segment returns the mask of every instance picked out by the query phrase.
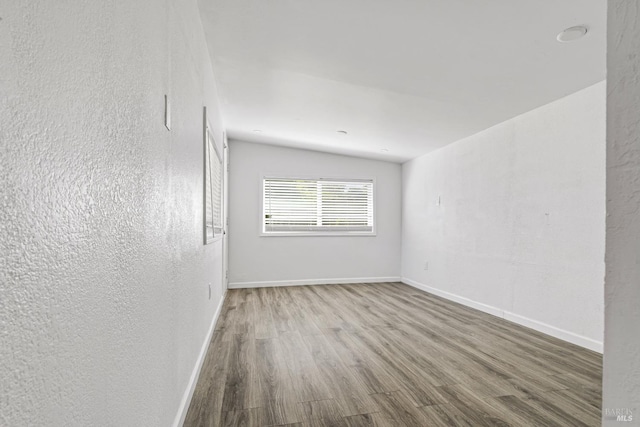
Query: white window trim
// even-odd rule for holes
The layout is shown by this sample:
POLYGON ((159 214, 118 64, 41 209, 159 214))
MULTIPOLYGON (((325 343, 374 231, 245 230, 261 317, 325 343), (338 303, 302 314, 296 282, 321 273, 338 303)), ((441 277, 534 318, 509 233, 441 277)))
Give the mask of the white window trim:
POLYGON ((284 175, 276 174, 261 175, 258 183, 259 187, 259 212, 258 219, 259 223, 258 227, 260 237, 346 237, 377 237, 377 183, 375 177, 365 177, 317 176, 284 175), (280 179, 321 180, 354 181, 359 180, 372 182, 373 188, 372 194, 373 200, 373 226, 371 232, 349 231, 338 231, 334 232, 328 231, 317 232, 309 231, 279 232, 264 232, 264 190, 263 185, 265 179, 280 179))
MULTIPOLYGON (((210 135, 215 155, 218 159, 221 170, 220 183, 220 208, 221 224, 218 228, 213 224, 213 237, 208 237, 207 233, 206 218, 206 196, 203 201, 204 217, 204 245, 212 244, 222 240, 225 234, 225 181, 225 161, 226 133, 223 133, 223 138, 222 147, 219 147, 215 136, 214 129, 209 120, 207 108, 206 105, 203 109, 204 121, 204 140, 205 148, 203 156, 207 155, 210 135)), ((202 180, 206 180, 206 170, 205 172, 202 180)), ((206 169, 206 159, 203 166, 206 169)))

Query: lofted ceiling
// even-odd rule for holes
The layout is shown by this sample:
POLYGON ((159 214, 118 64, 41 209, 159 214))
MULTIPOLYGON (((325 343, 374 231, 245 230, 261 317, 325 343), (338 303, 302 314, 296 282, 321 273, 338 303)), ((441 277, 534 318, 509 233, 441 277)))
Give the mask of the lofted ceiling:
POLYGON ((202 19, 214 67, 227 132, 231 138, 402 162, 436 149, 603 80, 606 69, 606 0, 317 0, 200 0, 202 19), (555 37, 562 29, 584 24, 590 29, 585 37, 572 43, 559 43, 555 37))

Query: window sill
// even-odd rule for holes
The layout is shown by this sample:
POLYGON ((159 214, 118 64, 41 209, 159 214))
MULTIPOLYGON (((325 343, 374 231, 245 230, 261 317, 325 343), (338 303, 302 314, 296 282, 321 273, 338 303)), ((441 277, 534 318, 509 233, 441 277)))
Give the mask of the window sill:
POLYGON ((262 232, 258 235, 261 237, 333 237, 331 236, 339 237, 376 237, 377 233, 373 232, 374 233, 368 232, 364 233, 358 232, 270 232, 266 233, 262 232))
POLYGON ((218 235, 216 236, 207 242, 206 241, 205 246, 208 245, 221 241, 223 239, 223 235, 218 235))

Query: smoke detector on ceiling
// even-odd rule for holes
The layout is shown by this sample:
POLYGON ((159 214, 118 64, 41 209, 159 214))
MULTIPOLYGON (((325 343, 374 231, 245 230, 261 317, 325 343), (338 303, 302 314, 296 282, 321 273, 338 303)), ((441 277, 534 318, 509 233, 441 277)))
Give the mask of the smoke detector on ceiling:
POLYGON ((579 39, 586 35, 588 31, 588 27, 580 25, 582 26, 576 26, 568 28, 564 30, 557 35, 557 41, 565 43, 574 41, 579 39))

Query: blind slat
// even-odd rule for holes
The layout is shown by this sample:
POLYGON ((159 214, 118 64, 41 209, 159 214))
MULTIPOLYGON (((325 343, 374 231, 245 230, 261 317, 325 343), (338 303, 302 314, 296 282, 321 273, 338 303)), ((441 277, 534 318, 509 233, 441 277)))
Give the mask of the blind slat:
POLYGON ((263 182, 263 203, 264 207, 263 228, 264 232, 329 232, 334 231, 373 232, 373 180, 350 180, 265 178, 263 182))

